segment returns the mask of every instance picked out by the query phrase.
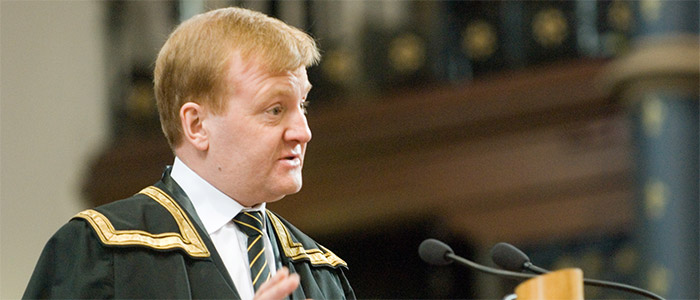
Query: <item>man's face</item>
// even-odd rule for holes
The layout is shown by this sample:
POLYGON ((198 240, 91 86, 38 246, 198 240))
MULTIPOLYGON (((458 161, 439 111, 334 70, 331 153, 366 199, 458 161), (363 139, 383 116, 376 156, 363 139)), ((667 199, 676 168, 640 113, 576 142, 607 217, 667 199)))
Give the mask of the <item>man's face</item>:
POLYGON ((234 90, 224 97, 227 108, 223 113, 210 115, 203 121, 210 132, 208 155, 211 162, 209 172, 214 173, 213 185, 245 206, 252 206, 259 203, 279 200, 286 195, 298 192, 302 185, 302 168, 306 146, 312 137, 305 114, 306 97, 311 87, 304 67, 281 73, 268 73, 259 64, 252 62, 244 62, 237 56, 233 56, 228 68, 226 83, 234 90))

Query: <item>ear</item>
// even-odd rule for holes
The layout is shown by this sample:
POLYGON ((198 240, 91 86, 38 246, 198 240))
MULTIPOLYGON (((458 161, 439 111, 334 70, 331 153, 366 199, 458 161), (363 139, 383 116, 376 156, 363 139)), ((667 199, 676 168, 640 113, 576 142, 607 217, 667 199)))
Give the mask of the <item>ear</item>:
POLYGON ((194 146, 197 150, 202 151, 208 150, 209 144, 209 135, 203 121, 208 116, 203 106, 193 102, 184 103, 180 109, 179 114, 183 131, 183 135, 184 141, 194 146))

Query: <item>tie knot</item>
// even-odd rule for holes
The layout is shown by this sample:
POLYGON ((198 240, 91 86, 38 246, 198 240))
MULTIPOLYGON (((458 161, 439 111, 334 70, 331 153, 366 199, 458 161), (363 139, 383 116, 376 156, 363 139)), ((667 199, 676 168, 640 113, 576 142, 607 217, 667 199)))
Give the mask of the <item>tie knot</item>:
POLYGON ((263 217, 261 212, 257 211, 251 211, 249 212, 243 211, 234 217, 234 221, 238 226, 240 230, 250 237, 253 236, 262 235, 263 223, 263 217))

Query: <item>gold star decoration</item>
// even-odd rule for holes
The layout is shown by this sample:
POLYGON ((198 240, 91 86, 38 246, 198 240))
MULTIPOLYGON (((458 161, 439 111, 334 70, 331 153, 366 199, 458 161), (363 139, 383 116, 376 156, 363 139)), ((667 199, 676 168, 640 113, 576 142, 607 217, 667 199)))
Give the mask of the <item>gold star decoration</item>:
POLYGON ((667 195, 667 190, 666 185, 662 182, 658 180, 651 180, 644 186, 644 198, 645 210, 648 218, 654 220, 658 220, 664 215, 668 201, 667 195))
POLYGON ((661 0, 642 0, 640 3, 640 10, 643 18, 648 22, 654 22, 659 20, 661 15, 661 11, 663 4, 661 0))
POLYGON ((462 34, 462 48, 468 55, 471 59, 478 60, 485 60, 494 54, 497 48, 497 35, 494 26, 482 20, 477 20, 467 25, 462 34))
POLYGON ((411 73, 416 71, 424 65, 426 58, 425 42, 417 34, 407 33, 392 40, 389 46, 389 61, 394 69, 401 73, 411 73))
POLYGON ((324 61, 321 65, 322 70, 328 77, 332 81, 338 83, 343 83, 353 79, 353 77, 357 75, 356 60, 354 56, 348 51, 344 49, 334 49, 327 52, 324 58, 324 61))
POLYGON ((667 293, 672 279, 672 275, 667 268, 659 264, 655 264, 647 271, 648 287, 650 290, 660 294, 665 294, 667 293))
POLYGON ((532 31, 537 42, 541 45, 548 48, 554 48, 560 46, 564 41, 568 35, 568 31, 569 31, 565 16, 560 10, 553 8, 548 8, 538 12, 534 17, 532 24, 532 31))
POLYGON ((662 130, 663 125, 666 119, 666 110, 662 101, 657 97, 659 96, 651 95, 642 101, 642 123, 645 135, 649 137, 658 137, 662 130))
POLYGON ((630 6, 630 2, 617 0, 618 1, 613 1, 608 10, 607 21, 614 29, 619 31, 626 32, 630 30, 632 25, 633 19, 633 15, 630 6))

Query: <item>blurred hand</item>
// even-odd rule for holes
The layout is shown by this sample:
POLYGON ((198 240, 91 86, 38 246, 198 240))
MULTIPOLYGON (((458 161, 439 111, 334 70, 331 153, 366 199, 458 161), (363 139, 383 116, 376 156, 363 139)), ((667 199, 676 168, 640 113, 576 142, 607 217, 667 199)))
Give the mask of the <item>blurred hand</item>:
POLYGON ((299 286, 300 278, 298 274, 289 274, 288 268, 284 267, 277 271, 276 274, 267 281, 261 285, 257 292, 255 293, 254 300, 268 300, 283 299, 288 296, 299 286))

